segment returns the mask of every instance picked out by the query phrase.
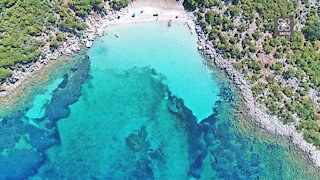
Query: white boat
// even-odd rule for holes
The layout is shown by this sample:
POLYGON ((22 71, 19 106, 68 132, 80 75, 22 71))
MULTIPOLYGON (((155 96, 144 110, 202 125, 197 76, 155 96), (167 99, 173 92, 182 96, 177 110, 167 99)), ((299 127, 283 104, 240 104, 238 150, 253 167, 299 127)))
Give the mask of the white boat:
POLYGON ((115 33, 115 37, 119 38, 119 34, 117 33, 115 33))

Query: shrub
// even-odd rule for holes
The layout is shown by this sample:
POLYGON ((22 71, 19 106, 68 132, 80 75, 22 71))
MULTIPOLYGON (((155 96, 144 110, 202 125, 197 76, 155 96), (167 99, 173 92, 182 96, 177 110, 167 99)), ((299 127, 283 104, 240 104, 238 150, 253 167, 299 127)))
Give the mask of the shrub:
POLYGON ((11 75, 11 71, 7 69, 1 68, 0 69, 0 81, 2 81, 11 75))
POLYGON ((205 15, 205 18, 208 23, 213 25, 214 23, 215 25, 216 20, 216 16, 215 18, 216 14, 215 11, 211 10, 208 10, 205 15))
POLYGON ((314 21, 308 22, 306 26, 303 30, 304 34, 306 38, 307 39, 311 41, 320 40, 320 20, 316 20, 314 21))
POLYGON ((296 70, 295 72, 294 68, 289 68, 288 70, 283 73, 283 77, 288 80, 288 79, 293 78, 296 74, 296 70))
POLYGON ((59 42, 55 39, 56 40, 52 40, 50 44, 50 49, 53 50, 57 48, 58 48, 59 44, 59 42))
POLYGON ((69 7, 75 11, 76 15, 82 18, 88 16, 91 10, 99 11, 104 11, 104 6, 103 1, 99 0, 71 0, 69 3, 69 7))
POLYGON ((110 3, 110 7, 114 10, 119 10, 127 6, 128 6, 129 2, 128 0, 112 0, 110 3))
POLYGON ((55 24, 55 23, 57 19, 54 15, 49 15, 48 20, 49 23, 54 24, 55 24))
POLYGON ((273 48, 268 44, 267 44, 263 46, 263 50, 264 50, 266 54, 270 54, 270 52, 271 52, 273 48))

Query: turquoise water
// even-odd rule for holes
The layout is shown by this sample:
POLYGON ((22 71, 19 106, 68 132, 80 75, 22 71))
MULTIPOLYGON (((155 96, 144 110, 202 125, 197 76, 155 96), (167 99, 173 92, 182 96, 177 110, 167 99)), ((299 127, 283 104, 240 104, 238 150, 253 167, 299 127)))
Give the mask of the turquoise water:
POLYGON ((189 32, 186 26, 177 24, 170 28, 160 23, 133 24, 113 26, 108 29, 108 35, 96 40, 93 46, 84 57, 80 58, 67 71, 55 73, 42 91, 36 92, 27 100, 26 105, 15 109, 14 113, 4 116, 0 122, 0 179, 21 179, 25 178, 36 179, 319 179, 319 172, 311 166, 285 141, 270 136, 236 116, 238 98, 235 88, 219 73, 206 67, 196 48, 196 37, 189 32), (119 34, 119 38, 114 37, 115 32, 119 34))
POLYGON ((140 25, 129 25, 115 26, 107 31, 108 35, 98 40, 89 52, 89 56, 93 59, 91 67, 93 71, 97 71, 109 69, 118 70, 125 70, 134 67, 149 67, 165 76, 164 82, 176 96, 183 98, 185 104, 191 109, 199 121, 211 115, 213 106, 218 99, 219 88, 216 82, 211 80, 211 73, 209 69, 203 65, 201 55, 195 51, 196 41, 196 37, 190 33, 186 27, 182 25, 172 28, 168 28, 161 23, 150 26, 140 25), (120 38, 114 36, 115 32, 119 34, 120 38), (159 32, 154 32, 155 29, 159 32))

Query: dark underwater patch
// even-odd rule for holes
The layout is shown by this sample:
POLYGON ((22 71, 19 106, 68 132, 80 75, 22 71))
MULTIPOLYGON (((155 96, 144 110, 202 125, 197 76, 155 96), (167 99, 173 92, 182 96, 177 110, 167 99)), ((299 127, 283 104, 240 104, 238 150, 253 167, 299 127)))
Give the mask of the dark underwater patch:
POLYGON ((29 176, 33 174, 37 171, 37 168, 40 167, 45 160, 45 158, 43 154, 39 152, 32 150, 20 150, 14 149, 10 151, 9 152, 7 156, 0 155, 0 179, 24 179, 29 176))
MULTIPOLYGON (((63 81, 59 84, 58 88, 62 89, 66 87, 68 83, 68 74, 65 74, 63 77, 63 81)), ((73 68, 69 69, 73 72, 77 72, 72 70, 71 69, 73 68)))
MULTIPOLYGON (((15 144, 20 138, 24 132, 24 125, 23 121, 19 120, 21 116, 23 116, 25 112, 26 111, 18 111, 9 116, 2 119, 4 120, 0 121, 0 154, 3 149, 8 148, 14 147, 15 144)), ((1 165, 1 160, 0 163, 1 165)))
POLYGON ((69 113, 70 113, 69 106, 76 102, 80 96, 81 94, 81 89, 82 85, 88 77, 89 69, 90 65, 90 61, 88 56, 85 56, 85 57, 81 59, 79 63, 77 65, 77 70, 73 73, 69 73, 72 75, 65 75, 62 83, 62 87, 59 85, 60 88, 57 88, 53 93, 51 102, 48 104, 43 119, 49 119, 49 123, 45 126, 50 129, 55 126, 56 121, 60 119, 68 117, 69 113), (67 81, 67 85, 64 85, 63 83, 66 83, 67 81))
MULTIPOLYGON (((137 68, 132 73, 147 73, 151 78, 150 83, 154 91, 158 93, 153 104, 157 104, 166 101, 168 111, 177 118, 176 127, 177 131, 183 130, 187 136, 187 144, 188 160, 190 165, 188 169, 189 178, 202 179, 205 163, 209 162, 211 170, 215 172, 220 179, 254 179, 265 178, 269 171, 265 164, 266 159, 263 154, 259 154, 254 146, 255 138, 248 139, 241 134, 233 127, 231 123, 234 119, 237 98, 234 90, 226 85, 222 85, 220 91, 220 100, 216 102, 210 116, 198 123, 197 118, 193 115, 192 110, 187 108, 182 100, 172 94, 167 86, 162 83, 162 77, 153 70, 148 68, 142 69, 137 68)), ((82 84, 91 76, 88 75, 89 67, 89 59, 86 57, 80 61, 76 68, 71 69, 64 78, 57 89, 52 93, 52 101, 48 103, 44 117, 36 121, 39 122, 47 122, 46 129, 40 129, 31 125, 23 120, 25 119, 24 115, 28 109, 18 111, 0 121, 0 149, 3 153, 0 157, 0 165, 4 164, 7 166, 0 166, 0 179, 22 179, 33 175, 44 163, 48 162, 43 154, 46 149, 60 143, 60 138, 56 128, 56 122, 62 118, 68 117, 70 113, 69 106, 77 101, 80 97, 82 84), (28 149, 15 149, 14 147, 21 137, 28 137, 26 141, 36 150, 28 149)), ((130 153, 130 165, 117 163, 117 168, 113 169, 106 175, 108 179, 113 179, 113 173, 117 174, 118 168, 129 173, 125 175, 133 179, 154 179, 156 174, 153 164, 161 166, 167 162, 163 146, 164 143, 155 148, 151 148, 149 143, 153 141, 148 136, 147 126, 143 125, 136 131, 130 133, 126 138, 117 140, 124 140, 130 153)), ((49 178, 63 176, 51 163, 48 168, 41 174, 49 178)), ((278 144, 270 144, 265 145, 266 147, 268 156, 279 149, 278 144)), ((152 122, 156 116, 154 112, 157 108, 150 108, 151 113, 146 113, 152 122)), ((284 168, 283 162, 279 162, 278 170, 284 168)), ((92 179, 99 179, 99 175, 91 175, 92 179)), ((131 76, 128 73, 122 76, 131 76)), ((86 159, 78 157, 83 161, 86 159)), ((75 160, 74 165, 79 162, 75 160)))
POLYGON ((53 93, 51 102, 46 105, 45 116, 40 119, 36 119, 35 122, 39 122, 49 120, 46 126, 47 129, 41 129, 34 126, 25 121, 26 119, 25 115, 28 110, 29 109, 19 110, 4 118, 0 122, 0 179, 24 179, 36 173, 37 169, 42 165, 46 158, 43 154, 45 150, 54 145, 60 142, 60 138, 56 128, 56 122, 60 119, 69 116, 69 105, 70 105, 77 101, 81 94, 81 89, 82 85, 88 76, 90 61, 88 56, 86 56, 80 60, 74 65, 78 68, 71 68, 69 72, 63 76, 63 80, 58 87, 53 93), (30 144, 33 149, 16 149, 15 146, 23 136, 26 140, 28 144, 30 144))
POLYGON ((60 138, 58 133, 55 129, 51 130, 45 130, 37 128, 31 125, 26 125, 25 130, 25 131, 28 135, 30 140, 29 141, 29 142, 33 148, 36 148, 39 152, 43 152, 47 149, 53 145, 57 144, 60 142, 60 138))
POLYGON ((145 125, 144 127, 143 125, 137 134, 133 133, 132 133, 126 138, 126 142, 127 146, 131 151, 136 152, 142 152, 147 151, 149 147, 149 143, 146 141, 147 133, 145 129, 145 125))
POLYGON ((213 171, 217 172, 220 178, 227 179, 237 178, 242 179, 245 177, 257 178, 266 175, 266 170, 258 165, 261 161, 258 154, 254 154, 250 155, 246 158, 243 153, 251 148, 238 132, 233 130, 230 123, 235 116, 233 116, 237 98, 234 91, 227 85, 222 85, 220 92, 221 100, 217 101, 214 107, 213 112, 209 117, 201 121, 201 123, 197 123, 197 118, 193 115, 191 110, 184 106, 183 100, 173 96, 169 91, 168 105, 168 109, 173 113, 178 116, 182 123, 184 123, 188 138, 188 144, 189 160, 191 165, 189 169, 189 175, 194 178, 200 179, 202 173, 204 160, 207 158, 211 158, 211 167, 213 171), (239 143, 234 144, 235 141, 239 143))

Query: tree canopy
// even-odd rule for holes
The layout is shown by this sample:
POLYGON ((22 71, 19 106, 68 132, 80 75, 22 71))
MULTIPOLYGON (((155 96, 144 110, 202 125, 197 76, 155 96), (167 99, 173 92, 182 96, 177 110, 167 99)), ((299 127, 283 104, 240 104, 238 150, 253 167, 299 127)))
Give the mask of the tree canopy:
MULTIPOLYGON (((0 5, 0 82, 11 75, 11 70, 19 66, 19 64, 26 64, 32 62, 37 61, 42 52, 40 50, 40 46, 47 42, 43 42, 44 37, 52 30, 58 30, 56 35, 62 36, 67 33, 78 34, 87 27, 86 25, 80 21, 80 18, 84 18, 89 15, 90 11, 104 11, 104 2, 101 0, 70 0, 66 6, 62 1, 56 0, 1 0, 0 5)), ((56 48, 60 42, 65 39, 57 36, 57 39, 53 39, 49 47, 56 48)))
POLYGON ((319 19, 315 20, 312 20, 310 23, 309 21, 303 31, 305 35, 306 39, 311 40, 309 41, 313 41, 320 40, 320 20, 319 19))
POLYGON ((320 119, 320 53, 319 49, 320 31, 319 2, 305 1, 269 0, 260 1, 256 0, 236 0, 232 1, 214 0, 185 0, 183 4, 187 10, 194 11, 200 25, 218 53, 233 65, 235 69, 239 70, 247 80, 252 87, 253 94, 256 100, 267 107, 270 114, 275 115, 285 123, 292 123, 299 126, 300 122, 311 122, 307 125, 315 128, 309 129, 304 126, 300 126, 306 140, 314 144, 319 147, 319 141, 320 133, 316 122, 320 119), (292 17, 297 25, 292 36, 284 37, 275 37, 273 33, 274 27, 274 21, 276 17, 292 17), (299 27, 303 27, 301 32, 299 27))
POLYGON ((129 3, 129 1, 127 0, 111 0, 110 3, 110 7, 114 10, 120 10, 122 8, 126 7, 129 3))

